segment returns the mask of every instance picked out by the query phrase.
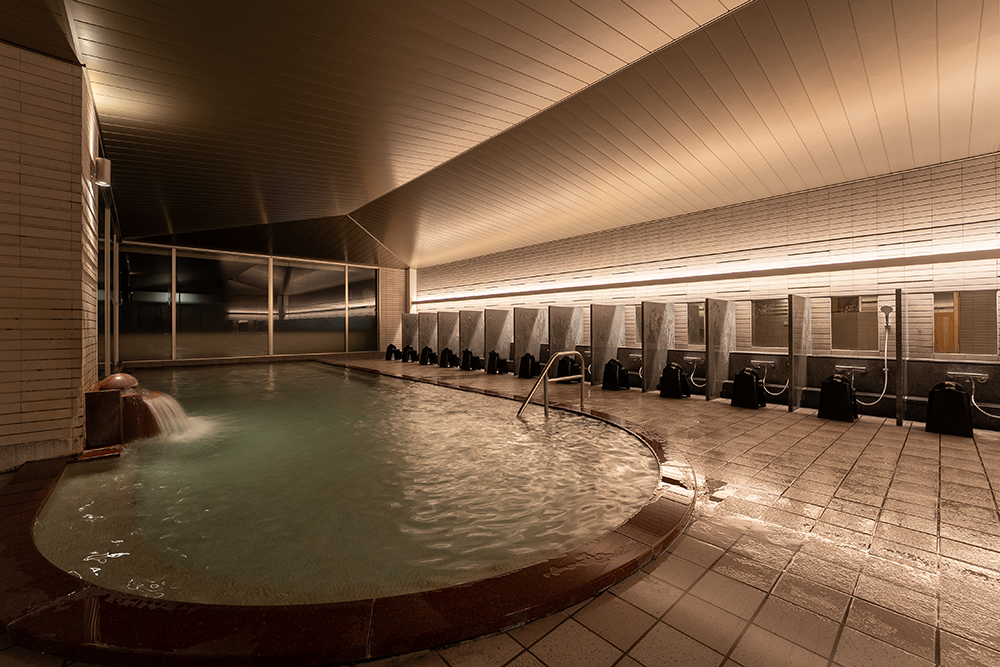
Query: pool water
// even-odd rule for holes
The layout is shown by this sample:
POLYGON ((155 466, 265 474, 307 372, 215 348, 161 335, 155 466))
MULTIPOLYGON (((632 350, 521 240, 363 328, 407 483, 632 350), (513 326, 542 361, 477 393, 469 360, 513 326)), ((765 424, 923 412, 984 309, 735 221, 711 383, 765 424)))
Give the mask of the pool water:
POLYGON ((658 461, 639 440, 612 425, 556 410, 546 422, 540 411, 518 420, 516 402, 317 364, 249 365, 136 372, 142 386, 174 395, 191 415, 187 432, 129 444, 121 458, 69 466, 35 524, 35 541, 42 554, 60 568, 108 588, 173 600, 220 604, 304 604, 381 597, 445 587, 514 570, 571 550, 620 525, 648 501, 658 482, 658 461))

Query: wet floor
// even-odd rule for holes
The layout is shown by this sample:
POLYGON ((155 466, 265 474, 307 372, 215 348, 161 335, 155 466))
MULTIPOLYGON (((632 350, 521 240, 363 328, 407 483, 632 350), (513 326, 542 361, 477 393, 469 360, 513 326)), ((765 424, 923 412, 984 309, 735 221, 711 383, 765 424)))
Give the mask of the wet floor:
MULTIPOLYGON (((894 421, 865 417, 853 424, 820 420, 811 409, 789 413, 783 405, 752 411, 698 398, 672 400, 636 391, 608 392, 588 388, 587 406, 639 423, 670 443, 672 458, 687 460, 700 485, 694 520, 670 549, 636 574, 580 605, 505 633, 431 651, 369 663, 381 667, 585 667, 695 665, 734 667, 896 665, 1000 666, 1000 525, 996 492, 1000 487, 1000 432, 977 431, 974 439, 927 434, 920 423, 896 427, 894 421)), ((406 373, 523 394, 531 387, 529 381, 406 364, 406 373)), ((0 637, 0 666, 74 664, 11 646, 0 637)), ((578 388, 553 387, 555 400, 578 398, 578 388)), ((372 367, 399 372, 402 363, 365 362, 372 367)))

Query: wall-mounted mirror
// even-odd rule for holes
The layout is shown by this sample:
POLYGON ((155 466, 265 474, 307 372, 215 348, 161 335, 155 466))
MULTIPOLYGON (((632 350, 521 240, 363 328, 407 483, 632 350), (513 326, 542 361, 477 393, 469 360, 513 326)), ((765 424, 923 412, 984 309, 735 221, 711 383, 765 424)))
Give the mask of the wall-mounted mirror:
POLYGON ((788 303, 787 299, 752 300, 752 320, 751 325, 752 343, 753 347, 788 347, 788 303))
POLYGON ((831 343, 833 349, 852 350, 879 350, 879 329, 880 325, 878 299, 876 295, 844 296, 831 298, 831 343))
POLYGON ((997 314, 996 291, 934 292, 934 351, 938 353, 997 354, 997 314))
POLYGON ((705 302, 687 303, 687 327, 688 345, 705 345, 705 302))

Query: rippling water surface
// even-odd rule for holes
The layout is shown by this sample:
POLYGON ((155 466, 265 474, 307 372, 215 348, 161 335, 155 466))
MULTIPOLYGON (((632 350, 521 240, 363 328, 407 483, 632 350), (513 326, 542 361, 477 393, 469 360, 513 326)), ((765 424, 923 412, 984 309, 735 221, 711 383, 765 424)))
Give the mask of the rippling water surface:
POLYGON ((648 500, 659 479, 656 459, 637 439, 611 425, 555 410, 546 422, 540 409, 516 420, 516 402, 314 364, 275 364, 136 372, 142 386, 174 395, 190 414, 190 427, 183 434, 131 444, 120 459, 70 465, 35 525, 35 539, 41 552, 58 566, 105 587, 174 600, 228 604, 297 604, 349 600, 427 590, 492 576, 561 554, 621 524, 648 500))

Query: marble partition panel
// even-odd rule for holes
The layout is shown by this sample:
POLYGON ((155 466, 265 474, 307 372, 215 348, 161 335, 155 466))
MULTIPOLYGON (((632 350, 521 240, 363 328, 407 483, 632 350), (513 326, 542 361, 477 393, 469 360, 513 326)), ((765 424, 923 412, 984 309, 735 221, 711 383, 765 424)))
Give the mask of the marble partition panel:
POLYGON ((402 346, 410 346, 419 353, 420 349, 419 342, 419 315, 414 313, 403 313, 401 322, 402 330, 402 346))
POLYGON ((436 354, 438 351, 437 347, 438 341, 437 324, 438 320, 436 312, 422 312, 418 314, 419 318, 419 347, 415 348, 419 356, 421 350, 425 347, 430 347, 436 354))
POLYGON ((643 340, 643 308, 642 304, 634 305, 635 313, 635 346, 641 348, 643 340))
POLYGON ((641 326, 636 329, 641 332, 643 363, 643 374, 642 391, 646 392, 655 390, 664 369, 668 362, 669 351, 675 347, 676 314, 674 303, 643 302, 641 308, 641 326))
POLYGON ((617 358, 618 348, 625 346, 625 305, 607 305, 591 304, 591 379, 592 385, 601 385, 603 381, 603 373, 605 364, 612 358, 617 358))
POLYGON ((488 358, 490 351, 497 351, 502 359, 508 358, 510 354, 510 346, 514 339, 514 333, 513 312, 509 309, 485 309, 484 314, 484 356, 488 358))
POLYGON ((706 351, 707 373, 706 400, 712 400, 721 397, 724 380, 728 379, 730 354, 736 348, 735 303, 716 299, 706 299, 705 315, 706 333, 706 351))
MULTIPOLYGON (((582 307, 562 306, 549 306, 548 312, 549 326, 548 340, 550 356, 559 352, 576 350, 577 346, 583 342, 584 311, 582 307)), ((557 369, 553 367, 550 371, 550 376, 555 378, 557 369)))
POLYGON ((486 357, 486 352, 484 348, 484 311, 478 310, 476 311, 460 311, 459 336, 459 349, 456 353, 460 354, 467 349, 476 357, 486 357))
POLYGON ((525 353, 531 353, 536 360, 540 360, 540 347, 548 342, 548 309, 541 308, 515 307, 514 312, 514 340, 515 356, 513 361, 516 365, 525 353))
POLYGON ((548 315, 549 321, 549 333, 548 340, 550 347, 550 353, 575 350, 577 346, 583 343, 584 313, 583 307, 550 306, 548 315))
POLYGON ((790 361, 788 407, 790 412, 798 409, 801 405, 802 394, 807 382, 807 358, 811 351, 812 346, 811 325, 811 299, 795 295, 789 295, 788 300, 789 336, 789 357, 790 361))
POLYGON ((453 354, 460 355, 459 338, 460 314, 457 312, 439 312, 437 323, 437 350, 439 353, 446 348, 450 349, 453 354))

